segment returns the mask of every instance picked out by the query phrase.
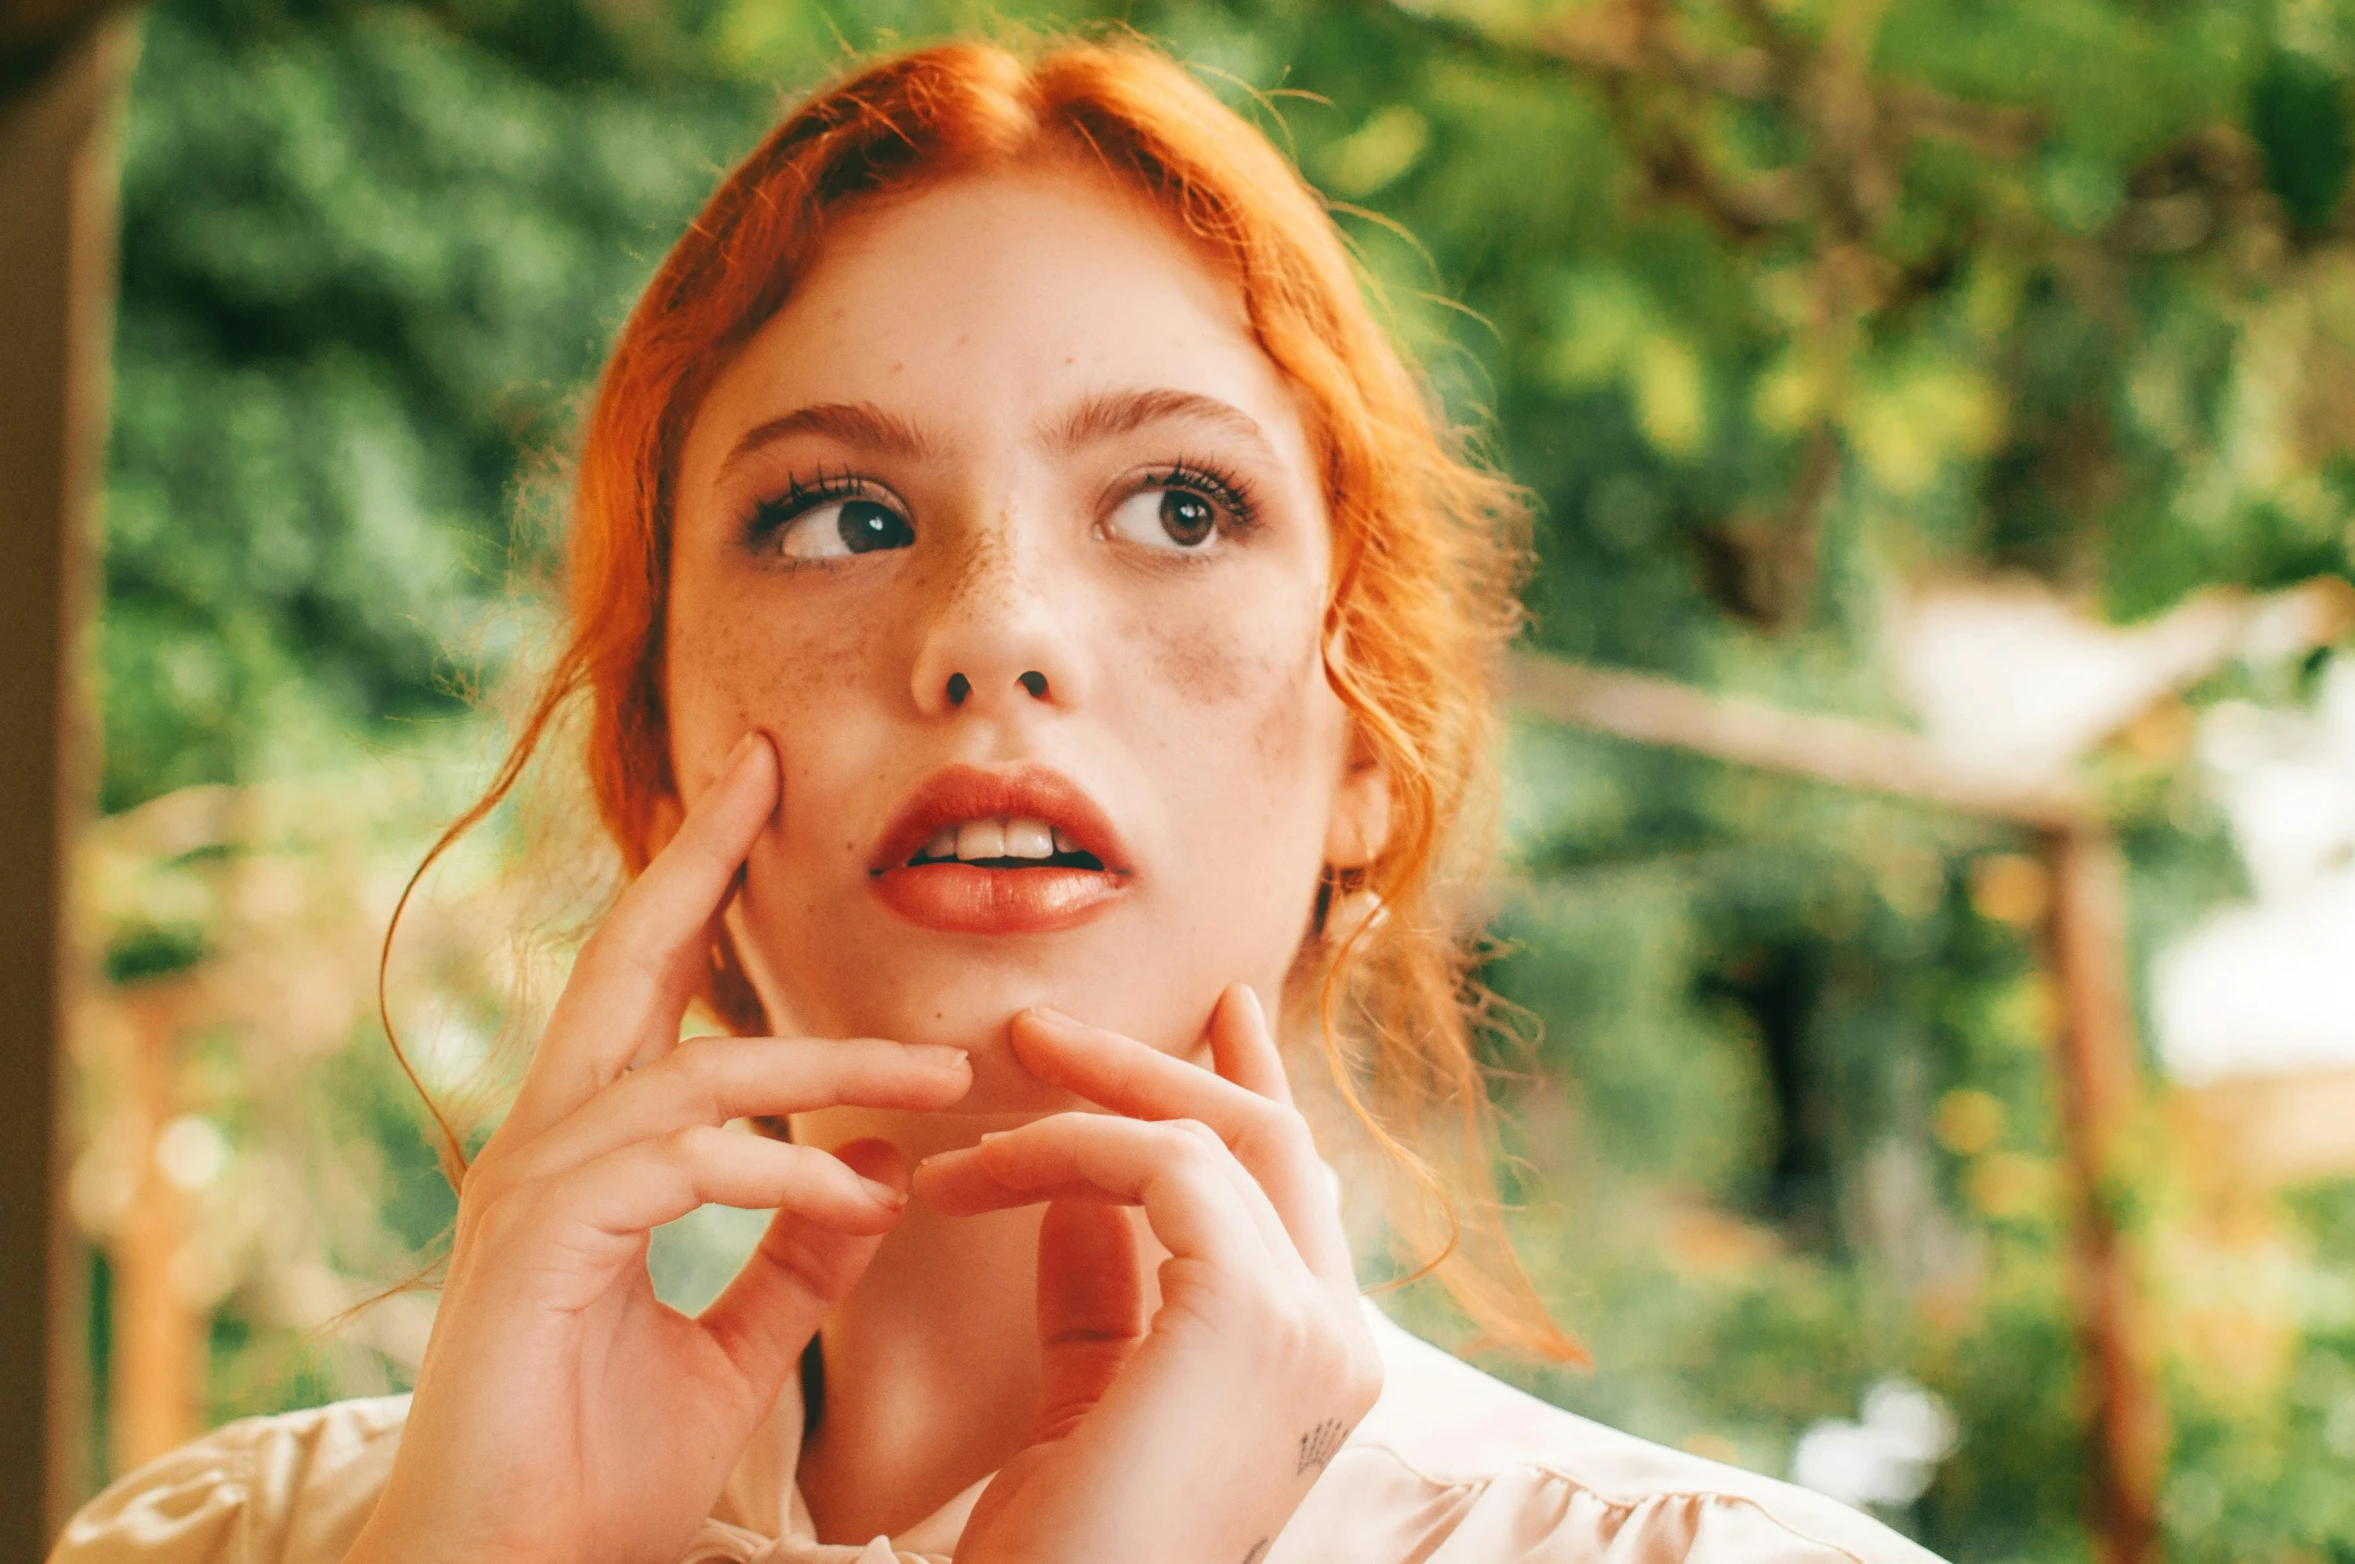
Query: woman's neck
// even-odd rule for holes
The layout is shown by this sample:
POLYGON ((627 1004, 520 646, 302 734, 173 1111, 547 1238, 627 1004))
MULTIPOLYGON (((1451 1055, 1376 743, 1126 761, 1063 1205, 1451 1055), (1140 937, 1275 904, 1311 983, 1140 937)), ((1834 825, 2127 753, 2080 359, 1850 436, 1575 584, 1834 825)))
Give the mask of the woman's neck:
MULTIPOLYGON (((822 1541, 855 1544, 908 1529, 998 1467, 1029 1441, 1040 1386, 1036 1312, 1036 1244, 1041 1208, 951 1218, 914 1203, 822 1331, 824 1399, 821 1417, 804 1447, 796 1478, 822 1541)), ((913 1158, 975 1141, 982 1132, 1015 1122, 930 1114, 920 1120, 844 1109, 795 1116, 796 1142, 830 1148, 869 1136, 890 1139, 913 1158)))

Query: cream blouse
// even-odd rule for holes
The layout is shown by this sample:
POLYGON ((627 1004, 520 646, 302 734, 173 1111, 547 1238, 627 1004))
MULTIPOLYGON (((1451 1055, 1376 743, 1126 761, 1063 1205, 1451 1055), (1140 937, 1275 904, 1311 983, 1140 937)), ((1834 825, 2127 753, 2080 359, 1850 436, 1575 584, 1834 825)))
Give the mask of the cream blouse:
MULTIPOLYGON (((1386 1369, 1382 1394, 1277 1539, 1264 1564, 1713 1564, 1937 1564, 1934 1556, 1859 1512, 1819 1495, 1631 1437, 1559 1410, 1502 1384, 1408 1334, 1367 1305, 1386 1369)), ((357 1534, 391 1468, 408 1400, 389 1396, 233 1423, 119 1480, 71 1520, 49 1564, 336 1564, 357 1534)), ((804 1423, 799 1388, 790 1382, 679 1564, 947 1564, 984 1480, 905 1533, 861 1546, 820 1544, 793 1478, 804 1423)))

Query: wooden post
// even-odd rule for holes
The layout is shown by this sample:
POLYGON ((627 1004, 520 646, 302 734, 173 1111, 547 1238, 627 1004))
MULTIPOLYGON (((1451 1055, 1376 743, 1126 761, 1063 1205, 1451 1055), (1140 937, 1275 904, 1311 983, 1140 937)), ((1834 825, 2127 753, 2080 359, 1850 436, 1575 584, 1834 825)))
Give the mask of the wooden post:
POLYGON ((104 445, 115 248, 115 168, 110 123, 135 52, 135 35, 122 23, 86 27, 27 88, 12 79, 0 104, 0 529, 9 553, 0 586, 0 874, 0 1252, 9 1267, 0 1286, 0 1559, 37 1560, 83 1489, 87 1360, 81 1328, 84 1260, 62 1210, 61 1033, 71 968, 62 921, 68 843, 93 794, 80 647, 94 573, 94 506, 104 445))
POLYGON ((2165 1411, 2153 1379, 2136 1269, 2114 1206, 2118 1146, 2140 1102, 2140 1065, 2125 958, 2125 878, 2116 841, 2102 825, 2082 824, 2044 832, 2040 847, 2053 886, 2043 932, 2045 962, 2056 988, 2052 1042, 2071 1208, 2071 1283, 2088 1425, 2086 1517, 2102 1564, 2149 1564, 2160 1556, 2157 1505, 2166 1441, 2165 1411))
POLYGON ((127 1077, 132 1101, 124 1105, 142 1151, 135 1192, 108 1247, 113 1270, 109 1404, 111 1456, 116 1473, 131 1471, 202 1433, 201 1401, 205 1350, 205 1321, 188 1305, 178 1274, 190 1227, 187 1194, 171 1179, 158 1154, 162 1133, 180 1113, 179 1046, 187 992, 186 979, 166 978, 147 985, 126 1004, 132 1050, 127 1077))
MULTIPOLYGON (((2153 1374, 2135 1264, 2112 1199, 2118 1144, 2141 1100, 2140 1067, 2126 957, 2124 871, 2115 841, 2090 798, 2073 785, 2007 786, 1962 777, 1919 736, 1902 730, 1727 700, 1668 680, 1523 654, 1510 667, 1509 699, 1525 711, 1594 732, 1914 802, 2034 832, 2053 888, 2042 936, 2040 958, 2057 997, 2051 1045, 2071 1206, 2071 1311, 2080 1348, 2086 1413, 2086 1519, 2101 1564, 2156 1564, 2162 1550, 2156 1506, 2167 1442, 2166 1410, 2153 1374)), ((2342 613, 2312 615, 2310 633, 2328 636, 2343 631, 2342 613)), ((2314 601, 2344 604, 2335 586, 2314 601)))

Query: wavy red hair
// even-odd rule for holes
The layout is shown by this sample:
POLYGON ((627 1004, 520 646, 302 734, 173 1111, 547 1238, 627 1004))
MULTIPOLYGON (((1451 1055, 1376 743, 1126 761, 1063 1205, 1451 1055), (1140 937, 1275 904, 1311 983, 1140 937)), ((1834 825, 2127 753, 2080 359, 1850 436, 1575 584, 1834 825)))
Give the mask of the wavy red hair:
MULTIPOLYGON (((804 101, 727 177, 667 257, 621 331, 594 397, 581 443, 567 554, 568 635, 489 791, 433 848, 432 859, 508 795, 561 717, 586 702, 586 768, 599 816, 633 875, 658 848, 659 805, 674 795, 662 679, 673 487, 686 431, 715 375, 785 300, 845 206, 973 173, 1052 161, 1089 165, 1148 200, 1238 284, 1257 343, 1299 389, 1322 464, 1336 567, 1325 617, 1325 670, 1391 784, 1391 833, 1370 866, 1330 876, 1319 901, 1320 936, 1296 970, 1324 1040, 1340 1094, 1403 1173, 1391 1220, 1411 1261, 1437 1275, 1490 1341, 1562 1360, 1583 1355, 1549 1318, 1505 1238, 1492 1185, 1489 1103, 1475 1048, 1486 1019, 1464 904, 1489 836, 1497 653, 1517 628, 1526 516, 1517 490, 1471 459, 1380 325, 1328 208, 1262 133, 1149 46, 1126 40, 1012 46, 957 41, 874 62, 804 101), (1377 916, 1325 919, 1333 906, 1380 908, 1377 916)), ((723 1021, 748 1033, 765 1029, 759 1005, 723 935, 704 998, 723 1021)), ((461 1136, 436 1107, 450 1165, 462 1174, 461 1136)))

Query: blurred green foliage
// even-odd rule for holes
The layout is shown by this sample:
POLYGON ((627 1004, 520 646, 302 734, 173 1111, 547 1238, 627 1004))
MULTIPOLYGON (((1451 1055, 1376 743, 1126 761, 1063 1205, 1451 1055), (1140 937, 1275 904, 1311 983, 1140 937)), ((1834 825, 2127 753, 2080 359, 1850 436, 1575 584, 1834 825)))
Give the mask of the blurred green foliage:
MULTIPOLYGON (((151 10, 125 145, 122 291, 102 636, 108 810, 195 785, 305 775, 471 720, 467 692, 504 669, 531 620, 508 612, 510 572, 544 566, 567 418, 638 284, 719 173, 799 90, 857 51, 1014 15, 1042 27, 1117 17, 1168 45, 1270 128, 1335 200, 1401 334, 1540 507, 1535 644, 1801 708, 1901 720, 1883 633, 1892 592, 1937 574, 2029 573, 2121 620, 2153 614, 2200 588, 2348 574, 2355 493, 2355 256, 2348 207, 2355 10, 2328 0, 2013 0, 1351 3, 1171 0, 1112 7, 605 0, 163 0, 151 10)), ((1962 1440, 1920 1501, 1889 1516, 1956 1560, 2083 1558, 2082 1450, 2039 986, 2024 937, 1973 894, 2000 831, 1600 739, 1529 726, 1513 738, 1510 897, 1491 979, 1543 1026, 1532 1079, 1510 1087, 1520 1230, 1538 1272, 1601 1364, 1592 1377, 1520 1374, 1543 1394, 1646 1435, 1781 1474, 1811 1421, 1850 1416, 1876 1377, 1910 1374, 1955 1408, 1962 1440)), ((2191 1349, 2169 1371, 2176 1437, 2164 1507, 2175 1557, 2355 1560, 2355 1185, 2302 1192, 2279 1228, 2302 1280, 2276 1311, 2287 1354, 2258 1392, 2220 1392, 2191 1349)), ((2126 804, 2140 952, 2238 888, 2236 867, 2177 747, 2126 804)), ((216 1412, 331 1393, 332 1373, 263 1374, 288 1335, 244 1292, 215 1312, 216 1412)), ((389 1149, 418 1126, 380 1065, 337 1064, 354 1139, 389 1149)), ((418 1247, 440 1219, 428 1160, 387 1150, 386 1222, 418 1247)), ((117 940, 121 982, 203 958, 203 933, 161 924, 117 940)), ((2228 672, 2193 696, 2299 697, 2295 673, 2228 672)), ((2163 1170, 2139 1196, 2154 1224, 2197 1203, 2163 1170)))

